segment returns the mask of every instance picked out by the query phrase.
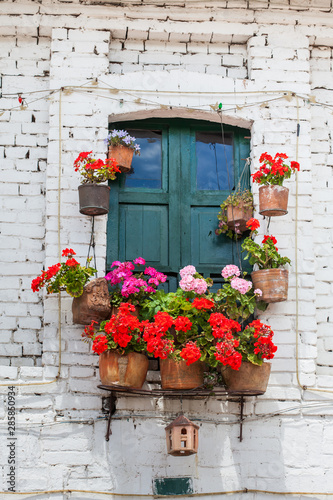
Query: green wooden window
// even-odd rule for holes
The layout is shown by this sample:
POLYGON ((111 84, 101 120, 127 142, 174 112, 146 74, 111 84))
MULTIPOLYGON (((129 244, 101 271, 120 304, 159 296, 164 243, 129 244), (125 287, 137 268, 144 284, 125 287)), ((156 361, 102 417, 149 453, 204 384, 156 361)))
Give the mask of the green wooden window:
POLYGON ((172 119, 168 120, 144 120, 132 122, 112 123, 110 127, 128 130, 141 145, 141 156, 134 156, 131 174, 121 174, 117 181, 111 182, 110 210, 108 220, 107 257, 107 269, 116 260, 132 260, 139 256, 144 257, 148 264, 169 275, 170 290, 176 288, 178 271, 185 266, 191 264, 204 276, 220 277, 222 266, 231 263, 238 264, 240 246, 223 235, 216 236, 215 232, 218 222, 217 215, 222 202, 239 183, 244 188, 249 188, 249 172, 244 172, 245 160, 249 155, 249 130, 225 126, 222 131, 220 124, 191 120, 172 119))

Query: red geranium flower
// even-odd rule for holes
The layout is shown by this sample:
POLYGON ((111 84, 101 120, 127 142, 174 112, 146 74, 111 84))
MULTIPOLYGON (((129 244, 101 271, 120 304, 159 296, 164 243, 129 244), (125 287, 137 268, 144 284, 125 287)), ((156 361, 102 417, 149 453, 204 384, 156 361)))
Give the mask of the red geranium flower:
POLYGON ((215 305, 214 301, 204 298, 195 298, 192 303, 192 307, 198 309, 198 310, 207 309, 207 310, 211 309, 215 307, 215 305))
POLYGON ((254 218, 250 218, 246 223, 246 226, 252 231, 254 231, 260 227, 260 224, 258 220, 254 218))
POLYGON ((175 329, 178 331, 181 331, 186 332, 192 329, 192 323, 189 319, 189 318, 182 316, 178 316, 174 322, 175 329))
POLYGON ((67 248, 62 251, 62 256, 67 256, 72 255, 70 256, 76 255, 76 252, 72 249, 67 248))
POLYGON ((196 342, 189 341, 186 345, 182 350, 180 354, 181 357, 185 360, 186 360, 186 365, 188 366, 200 359, 201 355, 201 350, 197 347, 196 342))
POLYGON ((67 265, 71 267, 78 266, 79 264, 74 258, 70 258, 72 259, 68 259, 66 262, 66 266, 67 265))
POLYGON ((271 240, 274 245, 277 244, 277 241, 275 237, 273 236, 265 235, 263 240, 262 241, 263 245, 264 244, 269 240, 271 240))

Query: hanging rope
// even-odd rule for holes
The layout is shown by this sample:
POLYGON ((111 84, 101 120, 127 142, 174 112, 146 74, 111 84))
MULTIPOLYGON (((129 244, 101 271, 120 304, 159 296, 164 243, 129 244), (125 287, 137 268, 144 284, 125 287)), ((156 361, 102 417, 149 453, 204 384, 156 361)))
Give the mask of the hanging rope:
POLYGON ((94 259, 94 267, 96 271, 95 274, 96 278, 97 276, 97 265, 96 260, 95 245, 95 233, 94 229, 95 225, 95 217, 93 216, 91 217, 92 221, 92 225, 90 241, 88 249, 86 264, 86 268, 89 265, 90 251, 92 251, 92 257, 90 257, 94 259))
MULTIPOLYGON (((230 196, 234 193, 232 193, 233 189, 232 189, 230 176, 228 159, 227 157, 226 150, 224 129, 222 111, 222 104, 220 104, 218 111, 220 115, 221 133, 223 145, 225 159, 227 174, 229 194, 230 196)), ((232 244, 235 245, 238 261, 242 277, 243 275, 243 271, 241 257, 241 252, 239 243, 238 238, 236 240, 232 239, 232 244)), ((233 221, 235 221, 234 214, 234 209, 233 205, 231 205, 232 217, 233 221)), ((238 185, 240 186, 240 183, 241 179, 240 177, 238 185)), ((244 168, 242 173, 243 175, 244 170, 244 168)))

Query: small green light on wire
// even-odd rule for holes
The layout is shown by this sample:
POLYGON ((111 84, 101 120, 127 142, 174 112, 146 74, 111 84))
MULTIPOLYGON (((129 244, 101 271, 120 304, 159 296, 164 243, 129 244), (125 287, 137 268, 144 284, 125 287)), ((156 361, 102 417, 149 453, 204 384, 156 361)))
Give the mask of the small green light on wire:
POLYGON ((219 103, 218 107, 221 111, 222 107, 222 103, 219 103))

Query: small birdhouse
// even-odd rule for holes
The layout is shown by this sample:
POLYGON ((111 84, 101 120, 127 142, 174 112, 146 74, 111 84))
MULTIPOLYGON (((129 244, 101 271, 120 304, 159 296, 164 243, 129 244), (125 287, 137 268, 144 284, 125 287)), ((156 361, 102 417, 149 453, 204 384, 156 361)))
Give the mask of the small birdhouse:
POLYGON ((183 415, 181 414, 165 428, 166 432, 167 453, 176 456, 185 456, 197 453, 198 445, 198 433, 199 427, 193 423, 183 415))

